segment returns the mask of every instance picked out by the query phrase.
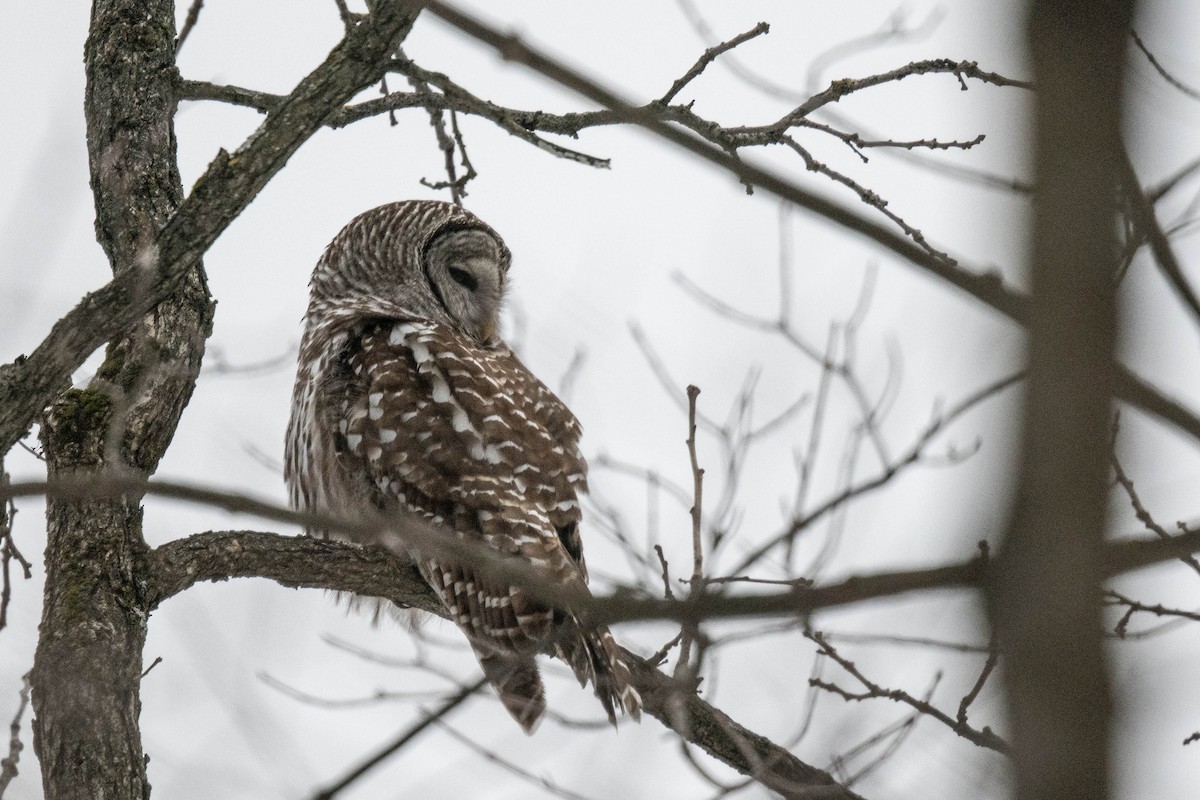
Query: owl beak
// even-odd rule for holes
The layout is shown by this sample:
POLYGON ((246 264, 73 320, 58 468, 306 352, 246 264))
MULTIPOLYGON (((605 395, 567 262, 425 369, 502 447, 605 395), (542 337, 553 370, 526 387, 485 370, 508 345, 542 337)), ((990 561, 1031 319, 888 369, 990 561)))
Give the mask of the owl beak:
POLYGON ((487 320, 484 324, 481 330, 481 342, 487 342, 492 336, 495 329, 495 320, 487 320))

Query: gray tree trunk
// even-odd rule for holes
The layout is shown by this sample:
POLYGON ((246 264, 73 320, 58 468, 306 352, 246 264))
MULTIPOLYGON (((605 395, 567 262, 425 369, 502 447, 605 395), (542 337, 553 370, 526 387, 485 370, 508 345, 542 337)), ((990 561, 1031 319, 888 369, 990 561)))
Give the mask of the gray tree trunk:
POLYGON ((1114 282, 1123 72, 1133 0, 1035 0, 1030 6, 1028 36, 1035 74, 1036 199, 1032 249, 1032 301, 1029 318, 1029 377, 1023 425, 1023 455, 1010 528, 999 555, 990 597, 993 622, 1005 660, 1006 694, 1014 753, 1015 797, 1025 800, 1108 797, 1109 697, 1100 615, 1101 555, 1108 491, 1116 308, 1114 282))
MULTIPOLYGON (((145 552, 139 496, 85 501, 49 500, 44 605, 33 674, 34 746, 40 762, 47 799, 130 800, 149 796, 138 721, 140 675, 149 608, 145 600, 145 552)), ((95 200, 97 238, 107 254, 114 276, 141 269, 153 281, 157 236, 182 199, 173 125, 175 107, 174 6, 169 0, 100 0, 94 3, 85 54, 86 83, 85 108, 91 181, 95 200)), ((163 302, 129 333, 109 345, 103 365, 87 390, 69 390, 54 403, 43 422, 42 438, 51 478, 116 473, 153 474, 189 401, 212 322, 213 307, 198 263, 163 302)))

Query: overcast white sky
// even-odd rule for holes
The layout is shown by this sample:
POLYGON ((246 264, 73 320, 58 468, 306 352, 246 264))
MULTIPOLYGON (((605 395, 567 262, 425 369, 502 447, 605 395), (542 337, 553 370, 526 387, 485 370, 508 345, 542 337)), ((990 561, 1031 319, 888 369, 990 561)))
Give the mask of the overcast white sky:
MULTIPOLYGON (((678 386, 700 385, 702 410, 723 419, 750 370, 760 374, 755 417, 764 421, 816 386, 817 371, 775 337, 745 330, 699 306, 675 281, 678 273, 739 309, 770 316, 777 307, 781 224, 792 243, 792 308, 797 331, 821 346, 832 322, 848 318, 865 276, 874 274, 874 301, 858 336, 858 367, 870 394, 880 394, 898 365, 899 385, 883 434, 894 453, 910 445, 940 398, 949 404, 1019 365, 1020 332, 994 312, 808 214, 791 211, 641 132, 612 128, 588 131, 569 146, 613 160, 607 172, 552 158, 478 119, 462 120, 477 178, 466 205, 500 231, 514 253, 511 329, 530 368, 556 387, 578 352, 585 358, 567 399, 585 426, 584 452, 641 465, 686 483, 685 421, 635 347, 629 324, 642 326, 678 386)), ((412 658, 415 646, 403 629, 347 614, 325 595, 246 581, 197 588, 165 604, 153 617, 145 660, 164 659, 143 682, 143 728, 156 797, 303 798, 412 723, 414 706, 399 701, 336 711, 299 702, 267 684, 264 674, 327 699, 442 686, 423 673, 370 662, 326 642, 333 636, 394 658, 412 658)), ((218 308, 209 354, 241 366, 286 356, 284 366, 240 375, 205 372, 159 475, 284 501, 278 469, 309 271, 327 242, 353 215, 386 201, 435 195, 417 180, 440 178, 440 157, 424 113, 413 111, 314 136, 212 248, 205 260, 218 308)), ((32 349, 83 293, 108 281, 108 264, 94 239, 82 110, 82 51, 88 20, 84 4, 6 3, 0 9, 0 105, 7 110, 0 151, 0 362, 32 349)), ((772 33, 736 50, 738 63, 800 92, 927 58, 965 59, 1012 77, 1029 78, 1015 2, 702 2, 699 8, 718 37, 727 38, 768 20, 772 33), (810 68, 834 44, 881 30, 897 13, 925 34, 810 68)), ((1003 526, 1015 393, 966 416, 933 450, 982 442, 978 456, 954 469, 922 468, 853 508, 826 577, 960 559, 1003 526)), ((478 2, 464 3, 640 101, 660 95, 706 48, 677 3, 478 2)), ((707 791, 656 722, 579 735, 550 723, 526 740, 491 698, 478 698, 450 719, 487 747, 588 797, 705 797, 707 791)), ((1200 746, 1179 746, 1200 724, 1200 688, 1192 678, 1200 637, 1186 629, 1114 649, 1114 682, 1122 695, 1118 786, 1123 797, 1183 797, 1200 767, 1200 746)), ((842 145, 806 133, 813 152, 889 199, 890 207, 955 256, 1021 284, 1026 208, 1014 195, 961 183, 878 152, 864 165, 842 145)), ((329 0, 209 1, 179 60, 183 76, 285 93, 321 60, 343 31, 329 0)), ((943 162, 1029 176, 1021 91, 928 75, 854 96, 836 108, 884 139, 988 139, 973 151, 936 154, 943 162)), ((754 730, 783 739, 797 728, 814 649, 793 632, 725 650, 705 685, 706 697, 754 730)), ((1148 261, 1138 259, 1127 278, 1127 363, 1195 408, 1200 408, 1200 342, 1148 261)), ((997 796, 1002 761, 925 720, 890 765, 859 787, 866 797, 997 796)), ((347 797, 530 797, 536 791, 438 732, 360 784, 347 797)), ((407 55, 499 104, 558 112, 589 106, 425 18, 404 45, 407 55)), ((1153 183, 1194 158, 1200 105, 1171 88, 1131 49, 1130 85, 1138 117, 1129 125, 1141 174, 1153 183)), ((1128 468, 1159 520, 1195 519, 1200 467, 1196 446, 1128 413, 1122 435, 1128 468)), ((817 628, 982 639, 970 598, 947 593, 820 616, 817 628)), ((739 536, 749 543, 776 525, 797 480, 791 453, 809 437, 804 414, 751 455, 739 496, 739 536)), ((922 693, 940 667, 948 672, 934 700, 953 714, 980 657, 866 646, 846 651, 883 683, 922 693)), ((207 103, 185 103, 176 119, 183 184, 190 187, 219 147, 234 150, 261 121, 255 112, 207 103)), ((753 90, 718 62, 682 93, 700 115, 728 124, 759 124, 779 118, 789 103, 753 90)), ((1162 0, 1138 26, 1143 39, 1177 75, 1200 85, 1200 5, 1162 0)), ((903 712, 824 698, 798 755, 818 766, 903 712)), ((40 575, 15 587, 10 625, 0 635, 0 721, 15 709, 19 678, 32 664, 41 590, 40 575)), ((145 528, 152 545, 208 529, 270 528, 254 520, 149 500, 145 528)), ((596 494, 621 509, 638 544, 648 549, 646 487, 609 471, 592 469, 596 494)), ((1142 599, 1188 607, 1200 605, 1195 576, 1167 566, 1125 581, 1142 599)), ((835 390, 825 456, 811 492, 814 504, 835 488, 851 400, 835 390)), ((654 530, 674 565, 690 561, 686 510, 664 500, 654 530)), ((632 582, 632 568, 611 543, 593 533, 588 560, 601 579, 632 582)), ((574 717, 596 718, 593 698, 559 677, 551 682, 550 706, 574 717)), ((44 540, 40 505, 21 503, 16 541, 38 563, 44 540)), ((857 201, 780 152, 757 157, 849 205, 857 201)), ((673 634, 665 625, 620 628, 618 638, 648 654, 673 634)), ((30 747, 9 798, 41 797, 30 747)), ((429 657, 464 679, 475 674, 469 655, 434 647, 429 657)), ((39 477, 40 463, 18 450, 6 462, 15 479, 39 477)), ((721 491, 717 444, 708 439, 700 451, 711 467, 710 498, 721 491)), ((979 700, 979 723, 1003 729, 990 690, 979 700)), ((1162 207, 1165 220, 1185 216, 1195 185, 1162 207)), ((1123 503, 1114 502, 1115 531, 1137 530, 1123 503)), ((1197 262, 1195 236, 1176 245, 1185 263, 1197 262)), ((431 636, 456 642, 453 628, 432 624, 431 636)), ((867 453, 858 464, 860 478, 879 467, 867 453)), ((810 549, 819 550, 829 531, 817 531, 810 549)))

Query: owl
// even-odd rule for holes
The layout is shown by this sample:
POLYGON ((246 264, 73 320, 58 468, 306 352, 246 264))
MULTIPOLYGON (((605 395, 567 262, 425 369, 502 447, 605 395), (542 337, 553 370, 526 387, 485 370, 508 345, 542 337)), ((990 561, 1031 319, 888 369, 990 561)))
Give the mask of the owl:
MULTIPOLYGON (((331 242, 313 272, 286 444, 285 476, 294 508, 353 517, 369 512, 397 519, 416 514, 440 533, 493 553, 518 557, 549 585, 585 590, 587 574, 582 548, 580 496, 586 491, 586 464, 579 450, 580 424, 566 406, 532 374, 497 334, 497 320, 506 292, 510 253, 498 233, 471 213, 445 202, 413 201, 384 205, 354 218, 331 242)), ((544 689, 534 656, 550 653, 569 663, 582 686, 590 682, 612 723, 619 709, 637 718, 641 701, 615 641, 605 627, 584 625, 570 610, 540 601, 518 586, 493 578, 469 557, 422 553, 386 530, 359 544, 380 545, 411 558, 471 644, 484 674, 509 713, 530 734, 545 710, 544 689)))

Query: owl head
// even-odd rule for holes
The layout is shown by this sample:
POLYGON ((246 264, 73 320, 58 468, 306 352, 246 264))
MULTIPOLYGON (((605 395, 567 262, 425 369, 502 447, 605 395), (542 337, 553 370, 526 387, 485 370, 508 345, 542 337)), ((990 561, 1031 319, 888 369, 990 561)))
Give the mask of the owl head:
POLYGON ((376 306, 390 316, 400 313, 450 326, 482 345, 495 334, 497 317, 505 296, 511 255, 500 236, 478 217, 450 203, 435 201, 406 201, 379 206, 356 217, 333 239, 312 273, 310 319, 320 317, 323 310, 345 305, 349 299, 376 306))

